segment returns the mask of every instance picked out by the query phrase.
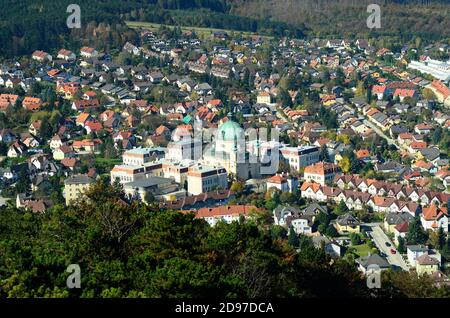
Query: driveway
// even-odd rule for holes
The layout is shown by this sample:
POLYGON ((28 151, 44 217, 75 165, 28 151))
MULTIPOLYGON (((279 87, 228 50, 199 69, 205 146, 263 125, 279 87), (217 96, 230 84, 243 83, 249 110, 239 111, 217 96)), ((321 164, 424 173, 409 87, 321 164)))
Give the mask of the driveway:
POLYGON ((397 268, 400 268, 405 271, 410 271, 408 266, 401 255, 397 251, 397 254, 392 254, 390 250, 393 249, 397 250, 394 244, 384 232, 381 228, 379 224, 365 224, 366 227, 370 227, 369 234, 372 238, 373 242, 380 251, 387 255, 387 259, 390 264, 397 268), (387 246, 386 243, 390 243, 390 247, 387 246))

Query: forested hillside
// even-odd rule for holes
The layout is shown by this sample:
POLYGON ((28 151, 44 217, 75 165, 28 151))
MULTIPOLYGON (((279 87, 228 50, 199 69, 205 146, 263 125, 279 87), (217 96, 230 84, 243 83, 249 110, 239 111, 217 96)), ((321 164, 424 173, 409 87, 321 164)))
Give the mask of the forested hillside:
POLYGON ((37 49, 49 50, 64 46, 76 46, 81 42, 94 40, 96 45, 114 46, 123 43, 131 34, 126 35, 125 20, 150 22, 185 26, 218 28, 256 32, 269 35, 302 37, 306 35, 323 37, 328 36, 352 38, 361 37, 385 37, 394 42, 399 40, 406 41, 414 41, 418 38, 425 40, 441 40, 450 38, 450 9, 449 1, 378 1, 382 6, 382 28, 370 31, 366 26, 367 13, 366 9, 367 3, 373 3, 373 0, 211 0, 113 0, 93 1, 83 0, 77 1, 81 8, 83 30, 74 31, 67 28, 66 21, 68 14, 65 8, 74 1, 66 0, 49 1, 41 0, 0 0, 0 56, 11 56, 27 54, 37 49), (87 26, 96 32, 86 32, 87 26))
POLYGON ((309 36, 334 36, 340 38, 375 37, 381 36, 398 38, 404 40, 411 40, 417 37, 429 40, 450 39, 450 0, 439 1, 425 0, 399 0, 395 1, 383 0, 233 0, 231 12, 237 14, 283 21, 298 26, 305 27, 310 30, 309 36), (366 10, 368 4, 376 3, 381 6, 381 29, 369 30, 366 25, 366 20, 369 15, 366 10))
POLYGON ((365 280, 356 269, 355 264, 343 259, 332 261, 322 249, 316 249, 309 238, 301 237, 297 241, 300 251, 292 247, 285 234, 263 222, 264 215, 255 216, 255 221, 246 223, 221 224, 212 228, 203 220, 195 219, 193 215, 172 211, 161 211, 157 208, 127 202, 120 188, 99 182, 87 194, 90 203, 83 202, 73 207, 56 206, 43 214, 34 214, 10 208, 0 210, 0 297, 230 297, 257 297, 261 298, 280 297, 412 297, 449 296, 450 289, 435 289, 425 276, 419 279, 415 274, 386 272, 382 282, 383 289, 374 292, 367 289, 365 280), (69 290, 66 286, 67 273, 66 269, 69 264, 78 264, 81 269, 81 289, 69 290))
POLYGON ((259 32, 278 35, 290 34, 297 37, 303 36, 302 31, 285 23, 271 22, 266 19, 256 19, 229 14, 229 2, 213 0, 125 0, 111 0, 95 1, 81 0, 77 2, 81 9, 82 30, 69 30, 66 25, 66 20, 69 15, 66 11, 67 6, 74 1, 66 0, 49 1, 43 0, 0 0, 0 23, 0 56, 12 56, 29 54, 36 49, 49 50, 58 48, 62 46, 71 47, 83 41, 94 41, 97 48, 102 49, 102 45, 111 46, 124 43, 127 38, 125 20, 153 22, 165 24, 232 29, 240 31, 259 32))

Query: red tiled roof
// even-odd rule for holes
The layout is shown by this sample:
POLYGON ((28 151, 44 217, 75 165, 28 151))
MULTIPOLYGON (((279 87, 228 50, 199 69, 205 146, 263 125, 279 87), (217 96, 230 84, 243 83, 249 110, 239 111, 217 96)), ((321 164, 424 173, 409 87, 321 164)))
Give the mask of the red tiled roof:
POLYGON ((217 217, 229 215, 234 216, 245 215, 249 215, 251 211, 255 211, 259 210, 254 206, 246 205, 235 205, 233 206, 221 206, 213 208, 203 208, 198 210, 195 217, 200 218, 217 217))

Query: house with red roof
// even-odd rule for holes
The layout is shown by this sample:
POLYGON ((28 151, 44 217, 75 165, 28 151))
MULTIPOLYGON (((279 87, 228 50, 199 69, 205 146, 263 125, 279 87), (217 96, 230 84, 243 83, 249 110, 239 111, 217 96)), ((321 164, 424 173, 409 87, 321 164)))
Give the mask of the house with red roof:
POLYGON ((448 213, 447 208, 437 206, 433 204, 431 206, 423 209, 421 216, 421 222, 424 229, 427 230, 437 231, 439 228, 443 228, 444 232, 448 234, 448 213))
POLYGON ((80 50, 80 55, 83 57, 90 58, 99 56, 98 55, 98 51, 93 48, 87 47, 82 47, 80 50))
POLYGON ((369 150, 365 149, 361 149, 356 152, 356 156, 358 160, 360 160, 364 162, 370 162, 371 160, 371 156, 369 150))
POLYGON ((85 128, 87 133, 90 134, 94 132, 98 132, 103 129, 103 127, 102 123, 96 120, 94 120, 86 123, 84 128, 85 128))
POLYGON ((239 220, 241 216, 247 219, 251 217, 251 214, 257 212, 258 210, 255 206, 249 205, 234 205, 230 206, 220 206, 212 208, 203 208, 198 210, 195 214, 195 218, 199 219, 203 219, 208 222, 211 226, 215 226, 218 222, 222 221, 229 224, 239 220))
POLYGON ((399 97, 400 101, 403 102, 407 97, 414 98, 418 98, 418 93, 416 89, 405 89, 397 88, 394 92, 394 93, 393 97, 395 98, 399 97))
POLYGON ((372 89, 372 94, 377 96, 378 100, 382 100, 385 96, 386 90, 386 86, 384 85, 374 85, 372 89))
POLYGON ((314 182, 324 186, 327 182, 331 182, 339 171, 339 166, 333 163, 319 162, 312 165, 305 167, 304 172, 304 179, 308 182, 314 182))
POLYGON ((298 178, 295 177, 288 174, 276 174, 276 175, 272 177, 267 180, 267 190, 269 190, 273 188, 280 190, 282 192, 293 192, 299 188, 298 178))
POLYGON ((62 49, 58 52, 57 57, 58 59, 62 59, 67 61, 71 61, 76 59, 76 55, 71 51, 66 49, 62 49))
POLYGON ((414 129, 415 132, 421 135, 429 134, 434 128, 431 124, 423 123, 419 123, 421 124, 417 124, 414 129))
POLYGON ((40 98, 32 97, 25 97, 23 101, 22 102, 22 106, 26 109, 33 112, 38 112, 42 106, 42 101, 40 98))
POLYGON ((48 61, 52 61, 52 56, 48 53, 43 51, 37 50, 32 55, 32 59, 41 62, 48 61))
POLYGON ((417 153, 419 150, 427 148, 427 143, 422 141, 423 142, 418 141, 414 141, 409 145, 409 149, 411 153, 417 153))
POLYGON ((436 96, 438 101, 439 102, 444 104, 444 106, 450 107, 450 88, 445 85, 445 84, 438 80, 434 80, 427 88, 428 88, 433 91, 433 92, 436 96))
POLYGON ((72 105, 72 109, 79 111, 83 111, 87 109, 95 109, 99 107, 100 105, 99 100, 97 99, 90 99, 88 100, 80 100, 74 101, 72 105))

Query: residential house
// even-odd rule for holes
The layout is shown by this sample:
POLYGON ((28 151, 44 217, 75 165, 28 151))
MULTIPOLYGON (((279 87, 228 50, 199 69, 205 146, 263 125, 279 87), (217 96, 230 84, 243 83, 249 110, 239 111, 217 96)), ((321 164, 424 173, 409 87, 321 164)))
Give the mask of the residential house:
POLYGON ((299 189, 299 185, 298 180, 297 178, 288 174, 276 174, 276 175, 272 177, 267 180, 267 190, 269 190, 273 188, 277 189, 282 192, 291 192, 291 193, 296 191, 299 189))
POLYGON ((343 234, 352 233, 360 233, 360 221, 350 213, 346 213, 346 214, 339 216, 338 217, 336 221, 335 226, 338 232, 343 234))
POLYGON ((76 154, 72 146, 64 145, 60 147, 53 152, 53 158, 56 160, 60 161, 66 158, 71 158, 76 156, 76 154))
POLYGON ((38 50, 39 51, 35 51, 32 55, 32 59, 37 61, 39 62, 52 61, 52 56, 46 52, 38 50))
POLYGON ((448 234, 448 228, 449 222, 447 208, 443 207, 438 207, 433 204, 429 207, 424 207, 421 216, 421 222, 424 229, 427 230, 437 231, 439 228, 443 228, 444 232, 448 234))
POLYGON ((233 222, 239 221, 241 217, 247 218, 251 218, 251 213, 259 211, 255 206, 243 205, 234 205, 232 206, 220 206, 213 208, 204 208, 200 209, 195 213, 195 217, 206 220, 211 226, 215 226, 219 222, 221 221, 229 224, 233 222))
POLYGON ((386 270, 391 268, 391 266, 385 257, 381 256, 377 254, 371 254, 366 257, 360 258, 356 260, 357 265, 358 263, 358 268, 361 272, 365 274, 369 273, 374 270, 379 271, 386 270))

